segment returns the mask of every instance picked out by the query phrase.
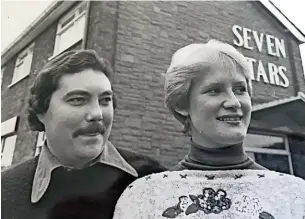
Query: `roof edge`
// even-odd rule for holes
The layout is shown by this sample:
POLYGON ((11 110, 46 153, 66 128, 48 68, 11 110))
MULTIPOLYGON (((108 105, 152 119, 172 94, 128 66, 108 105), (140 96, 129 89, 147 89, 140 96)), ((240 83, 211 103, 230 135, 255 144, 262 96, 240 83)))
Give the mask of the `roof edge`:
POLYGON ((274 107, 284 104, 285 104, 299 100, 303 101, 305 104, 305 94, 302 92, 298 92, 298 96, 295 96, 283 99, 273 101, 261 104, 260 104, 253 106, 252 112, 256 112, 262 110, 263 110, 274 107))
POLYGON ((261 4, 271 12, 274 17, 278 19, 278 21, 284 25, 301 43, 304 43, 305 41, 305 34, 301 31, 284 15, 279 8, 274 5, 270 0, 259 0, 261 4))

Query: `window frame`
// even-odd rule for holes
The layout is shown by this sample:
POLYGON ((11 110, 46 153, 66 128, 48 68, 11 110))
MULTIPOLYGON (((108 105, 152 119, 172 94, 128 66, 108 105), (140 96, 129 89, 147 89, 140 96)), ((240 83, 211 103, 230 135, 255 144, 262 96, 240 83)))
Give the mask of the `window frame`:
POLYGON ((257 153, 268 154, 272 154, 279 155, 288 156, 288 162, 290 174, 294 174, 292 162, 291 154, 289 145, 288 136, 284 134, 272 132, 264 131, 257 131, 249 130, 247 134, 261 135, 266 136, 270 136, 279 137, 283 138, 285 149, 270 149, 266 148, 250 147, 244 147, 246 153, 247 152, 257 153))
POLYGON ((1 168, 5 168, 11 166, 13 161, 13 158, 15 153, 14 153, 16 145, 18 135, 17 137, 16 133, 15 135, 10 135, 3 137, 1 137, 1 168), (3 157, 2 159, 3 155, 7 152, 7 147, 8 145, 6 145, 8 139, 12 139, 13 143, 14 144, 9 146, 13 146, 12 147, 10 152, 13 152, 8 155, 10 155, 9 159, 9 163, 8 163, 4 165, 2 165, 3 157))
POLYGON ((87 10, 86 6, 86 2, 85 1, 80 3, 73 7, 58 21, 56 34, 54 47, 53 51, 53 55, 48 59, 50 60, 67 50, 74 45, 84 39, 84 35, 86 30, 85 26, 87 25, 85 23, 84 25, 80 39, 78 39, 70 45, 70 44, 66 46, 61 50, 60 49, 61 43, 60 45, 61 39, 61 37, 65 31, 66 32, 69 28, 73 28, 78 21, 84 16, 86 16, 87 10), (74 18, 62 27, 62 24, 66 22, 73 14, 74 18), (85 11, 80 12, 80 8, 84 6, 85 7, 85 11))
POLYGON ((1 168, 5 168, 11 166, 15 152, 15 149, 17 141, 17 134, 18 118, 19 120, 18 116, 14 116, 16 117, 11 117, 11 118, 1 123, 2 128, 4 128, 4 126, 9 127, 5 133, 1 132, 1 168), (11 152, 7 155, 11 156, 7 159, 9 159, 9 161, 7 164, 3 165, 2 164, 3 159, 2 158, 4 153, 8 153, 6 152, 11 152), (11 139, 13 143, 12 148, 9 149, 11 150, 8 150, 6 144, 8 139, 11 139))
POLYGON ((8 86, 9 87, 10 87, 17 83, 21 81, 25 78, 29 76, 31 72, 32 62, 33 61, 34 49, 35 43, 32 43, 25 49, 21 51, 18 55, 16 59, 13 75, 11 82, 8 86), (26 69, 22 71, 19 70, 21 69, 23 64, 27 64, 28 62, 28 65, 26 69))
POLYGON ((5 70, 5 68, 3 65, 1 68, 1 90, 2 88, 3 78, 5 70))

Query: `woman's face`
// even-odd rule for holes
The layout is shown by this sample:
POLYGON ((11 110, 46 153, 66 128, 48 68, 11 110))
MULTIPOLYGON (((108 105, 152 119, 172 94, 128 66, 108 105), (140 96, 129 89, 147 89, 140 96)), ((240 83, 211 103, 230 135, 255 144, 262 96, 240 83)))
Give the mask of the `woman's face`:
POLYGON ((251 99, 247 89, 246 79, 241 70, 236 68, 233 70, 227 70, 221 67, 213 67, 210 72, 204 74, 195 80, 193 82, 189 95, 189 108, 186 113, 190 116, 191 122, 191 130, 192 140, 196 143, 206 147, 219 148, 234 144, 241 143, 245 138, 250 121, 251 113, 251 99))

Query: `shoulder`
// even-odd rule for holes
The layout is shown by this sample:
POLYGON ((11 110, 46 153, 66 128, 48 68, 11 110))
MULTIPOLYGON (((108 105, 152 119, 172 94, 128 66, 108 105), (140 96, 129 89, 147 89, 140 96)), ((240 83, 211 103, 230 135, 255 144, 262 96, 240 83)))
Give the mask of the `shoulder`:
POLYGON ((37 163, 38 158, 33 158, 31 159, 16 165, 6 170, 1 173, 1 201, 3 213, 5 215, 17 215, 16 211, 20 210, 20 208, 26 207, 29 202, 29 199, 31 191, 33 178, 35 171, 37 163))
POLYGON ((152 173, 156 173, 165 171, 166 169, 160 162, 155 159, 148 156, 137 153, 133 151, 120 148, 117 148, 118 151, 125 160, 134 168, 135 168, 139 175, 139 177, 141 177, 152 173))
POLYGON ((287 174, 279 173, 277 178, 275 179, 277 183, 282 184, 284 187, 285 185, 291 189, 292 185, 293 186, 301 188, 304 194, 304 198, 305 196, 305 180, 301 178, 291 175, 287 174))
POLYGON ((1 173, 1 177, 2 191, 5 191, 7 188, 17 184, 32 180, 34 175, 38 160, 38 157, 34 157, 21 163, 14 166, 6 170, 1 173))
POLYGON ((281 196, 287 200, 291 200, 289 201, 292 202, 299 200, 303 200, 304 203, 305 201, 305 180, 296 176, 291 175, 268 170, 259 170, 257 171, 253 170, 259 177, 255 180, 253 176, 253 178, 252 183, 257 185, 257 187, 260 186, 264 185, 264 189, 266 193, 268 192, 272 193, 276 192, 278 196, 281 196))

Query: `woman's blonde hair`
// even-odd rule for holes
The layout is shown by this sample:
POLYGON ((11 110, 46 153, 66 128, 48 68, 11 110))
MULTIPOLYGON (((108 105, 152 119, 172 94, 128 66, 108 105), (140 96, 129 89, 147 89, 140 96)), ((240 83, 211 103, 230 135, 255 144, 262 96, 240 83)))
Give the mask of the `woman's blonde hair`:
POLYGON ((176 51, 172 57, 171 63, 166 72, 165 79, 165 102, 171 114, 184 125, 184 132, 187 133, 189 128, 187 117, 180 114, 174 109, 188 109, 188 96, 192 83, 192 81, 202 74, 209 72, 212 67, 219 66, 228 69, 240 69, 246 79, 247 87, 250 97, 252 94, 251 73, 251 69, 245 57, 232 46, 226 43, 215 40, 211 40, 205 44, 191 44, 176 51))

